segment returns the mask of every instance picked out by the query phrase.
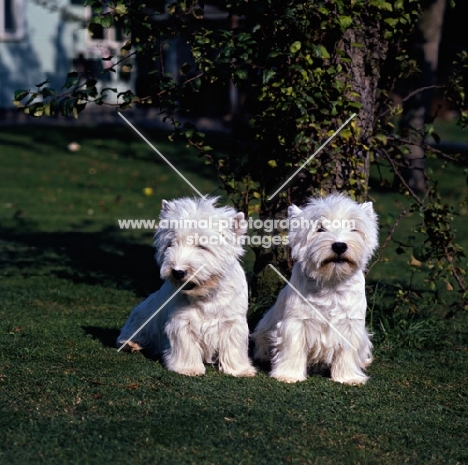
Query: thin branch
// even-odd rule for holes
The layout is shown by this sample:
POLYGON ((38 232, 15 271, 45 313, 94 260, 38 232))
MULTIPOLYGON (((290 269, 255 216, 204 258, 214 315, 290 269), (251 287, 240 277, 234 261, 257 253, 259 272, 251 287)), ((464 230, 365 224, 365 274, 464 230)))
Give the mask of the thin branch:
MULTIPOLYGON (((419 88, 411 92, 403 98, 398 102, 398 105, 408 100, 419 93, 423 92, 427 90, 435 89, 444 88, 444 86, 438 85, 430 85, 432 86, 427 86, 419 88)), ((379 118, 380 118, 387 115, 391 110, 395 108, 395 106, 389 106, 388 108, 381 113, 378 117, 379 118)))
POLYGON ((402 211, 398 217, 395 221, 392 227, 379 250, 379 252, 376 258, 368 268, 366 273, 369 273, 374 266, 380 261, 382 255, 388 244, 392 238, 398 226, 402 219, 406 217, 410 213, 405 210, 403 206, 400 204, 402 211))
MULTIPOLYGON (((111 69, 118 65, 124 61, 127 60, 132 57, 132 56, 138 54, 136 53, 138 52, 134 51, 128 54, 128 55, 117 60, 115 63, 111 62, 113 64, 109 68, 103 69, 102 74, 103 74, 107 72, 111 69)), ((101 57, 101 61, 103 58, 105 57, 101 57)))
POLYGON ((436 148, 431 145, 424 142, 417 143, 404 138, 388 135, 387 139, 395 142, 399 142, 406 145, 415 145, 432 152, 442 157, 454 162, 458 161, 458 159, 447 154, 441 150, 436 148))
POLYGON ((400 181, 409 192, 419 205, 424 206, 424 203, 419 197, 411 188, 406 181, 398 169, 397 166, 388 153, 384 150, 380 151, 385 154, 385 158, 388 160, 392 167, 394 174, 398 177, 400 181))
POLYGON ((455 266, 453 262, 453 258, 452 257, 448 251, 446 246, 444 246, 444 251, 446 255, 448 261, 449 261, 452 273, 452 274, 456 280, 460 288, 463 292, 466 292, 466 286, 464 281, 458 274, 456 270, 455 266))

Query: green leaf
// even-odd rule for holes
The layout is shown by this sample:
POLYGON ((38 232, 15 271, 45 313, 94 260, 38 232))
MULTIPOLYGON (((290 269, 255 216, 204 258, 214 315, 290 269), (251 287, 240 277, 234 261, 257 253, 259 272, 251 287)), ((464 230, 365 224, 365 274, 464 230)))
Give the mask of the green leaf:
POLYGON ((292 54, 294 54, 298 52, 301 48, 302 45, 300 41, 295 41, 290 47, 289 49, 292 54))
POLYGON ((41 117, 44 113, 44 107, 45 106, 41 105, 34 109, 33 113, 32 111, 32 116, 37 117, 41 117))
POLYGON ((46 79, 46 80, 38 84, 36 84, 36 87, 40 88, 41 87, 50 82, 49 79, 46 79))
POLYGON ((117 96, 117 98, 118 100, 121 96, 125 104, 129 104, 133 102, 135 96, 131 90, 127 90, 127 91, 119 93, 117 96))
POLYGON ((281 51, 277 50, 273 50, 268 56, 268 58, 276 58, 276 57, 281 55, 282 54, 281 51))
POLYGON ((100 23, 104 28, 108 28, 112 25, 113 21, 112 15, 108 13, 100 17, 100 21, 97 21, 99 25, 100 23))
POLYGON ((353 21, 353 19, 349 16, 339 16, 338 20, 340 25, 343 30, 347 29, 352 25, 353 21))
POLYGON ((44 106, 42 102, 38 103, 33 103, 30 107, 25 109, 25 113, 26 113, 34 117, 41 117, 44 113, 44 106))
POLYGON ((330 56, 326 48, 322 45, 313 45, 313 53, 315 57, 327 59, 328 58, 330 58, 330 56))
POLYGON ((56 95, 57 93, 58 92, 54 89, 49 87, 43 88, 41 92, 44 98, 45 98, 56 95))
POLYGON ((320 49, 322 58, 329 59, 330 57, 330 55, 327 50, 324 46, 320 45, 319 48, 320 49))
POLYGON ((387 143, 387 138, 384 134, 380 133, 378 133, 375 135, 375 139, 382 143, 386 145, 387 143))
POLYGON ((394 28, 398 24, 399 20, 398 18, 387 18, 383 21, 389 25, 394 28))
POLYGON ((116 13, 119 15, 123 15, 127 14, 128 10, 125 4, 121 3, 117 5, 116 5, 115 9, 115 13, 116 13))
POLYGON ((51 101, 45 104, 44 105, 44 112, 46 116, 52 116, 56 114, 57 103, 56 100, 51 100, 51 101))
POLYGON ((393 11, 393 7, 392 3, 387 2, 383 2, 383 8, 388 11, 393 11))
POLYGON ((59 108, 62 115, 63 116, 71 116, 73 112, 73 110, 75 103, 75 99, 71 98, 65 98, 59 102, 59 108))
POLYGON ((237 69, 234 74, 238 79, 243 80, 247 80, 248 75, 246 70, 242 69, 237 69))
POLYGON ((384 35, 384 39, 388 40, 389 39, 393 37, 393 31, 387 30, 389 31, 385 31, 384 35))
POLYGON ((16 90, 14 93, 14 99, 18 101, 20 101, 26 97, 28 94, 29 96, 29 91, 27 90, 16 90))
POLYGON ((380 9, 382 10, 391 11, 393 10, 393 8, 392 4, 383 0, 372 0, 370 1, 371 5, 375 6, 380 9))
POLYGON ((267 84, 276 74, 276 72, 272 70, 265 70, 263 73, 262 78, 262 82, 263 84, 267 84))
POLYGON ((66 83, 65 81, 64 87, 67 88, 73 87, 77 85, 79 81, 79 77, 77 72, 71 72, 67 74, 66 83))
POLYGON ((132 42, 130 41, 128 41, 125 45, 120 48, 120 53, 122 57, 125 57, 129 52, 132 46, 132 42))

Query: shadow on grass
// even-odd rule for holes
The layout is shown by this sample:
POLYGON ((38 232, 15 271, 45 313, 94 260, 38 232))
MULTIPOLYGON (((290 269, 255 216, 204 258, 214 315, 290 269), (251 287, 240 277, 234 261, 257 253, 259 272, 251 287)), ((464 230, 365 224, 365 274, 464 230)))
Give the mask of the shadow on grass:
MULTIPOLYGON (((120 333, 120 329, 114 328, 108 328, 93 326, 81 326, 82 330, 87 334, 92 336, 93 338, 97 340, 105 347, 117 350, 118 348, 116 342, 118 337, 120 333)), ((156 356, 144 349, 133 355, 137 356, 140 354, 149 360, 154 361, 162 362, 161 356, 156 356)), ((123 349, 123 352, 130 352, 127 350, 123 349)))
MULTIPOLYGON (((310 376, 320 377, 328 379, 331 379, 331 371, 329 366, 321 365, 314 365, 308 367, 307 371, 307 375, 310 376)), ((271 362, 262 362, 254 359, 254 365, 257 369, 259 373, 262 373, 269 376, 271 369, 271 362)))
POLYGON ((114 328, 107 328, 92 326, 82 326, 83 331, 87 334, 92 336, 94 339, 99 340, 101 344, 105 347, 112 348, 116 348, 116 340, 120 333, 120 329, 114 328))
POLYGON ((20 275, 25 277, 37 275, 50 275, 77 283, 82 283, 132 291, 141 297, 145 297, 162 285, 154 258, 154 251, 152 247, 135 243, 116 236, 117 229, 113 227, 106 228, 100 232, 36 232, 30 223, 11 228, 0 228, 0 239, 2 243, 0 249, 0 256, 4 273, 20 275))

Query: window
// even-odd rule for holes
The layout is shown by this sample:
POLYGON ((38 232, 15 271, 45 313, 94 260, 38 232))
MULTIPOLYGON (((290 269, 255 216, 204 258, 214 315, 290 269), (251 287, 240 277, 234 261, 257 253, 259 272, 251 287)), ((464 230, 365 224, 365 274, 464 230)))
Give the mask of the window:
POLYGON ((21 40, 24 35, 23 12, 23 0, 0 0, 0 41, 21 40))
MULTIPOLYGON (((87 38, 88 42, 94 46, 107 47, 111 49, 120 50, 120 47, 125 43, 126 39, 120 27, 113 25, 109 28, 104 28, 96 24, 94 27, 93 35, 87 34, 87 38)), ((90 7, 86 7, 86 18, 91 21, 92 15, 90 7)), ((105 12, 105 7, 103 7, 103 8, 105 12)))

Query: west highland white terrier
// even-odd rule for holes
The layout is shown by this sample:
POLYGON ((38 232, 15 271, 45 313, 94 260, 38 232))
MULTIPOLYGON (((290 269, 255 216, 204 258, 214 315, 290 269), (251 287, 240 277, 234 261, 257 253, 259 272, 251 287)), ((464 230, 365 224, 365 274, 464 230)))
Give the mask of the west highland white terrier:
POLYGON ((248 341, 249 333, 246 317, 248 305, 248 290, 245 274, 238 260, 244 252, 239 238, 246 233, 243 213, 237 213, 232 207, 216 207, 217 198, 181 198, 170 202, 163 200, 159 226, 155 236, 156 260, 160 267, 161 276, 165 281, 162 287, 133 309, 118 338, 118 346, 131 351, 144 349, 153 354, 162 356, 167 368, 178 373, 191 376, 205 374, 204 362, 218 364, 220 371, 235 376, 254 376, 256 371, 248 357, 248 341), (131 337, 160 307, 164 307, 135 336, 131 337), (183 289, 164 305, 184 284, 183 289))
POLYGON ((331 195, 325 198, 313 199, 302 210, 294 205, 288 208, 289 229, 289 243, 292 249, 292 257, 296 260, 289 285, 282 290, 273 306, 258 324, 252 337, 255 342, 255 359, 267 361, 271 359, 272 367, 270 375, 278 380, 291 383, 306 380, 307 368, 312 365, 327 366, 331 369, 331 380, 349 384, 364 384, 368 378, 363 370, 372 362, 372 345, 365 325, 366 303, 364 270, 378 244, 378 228, 377 217, 370 202, 358 204, 344 195, 331 195))

